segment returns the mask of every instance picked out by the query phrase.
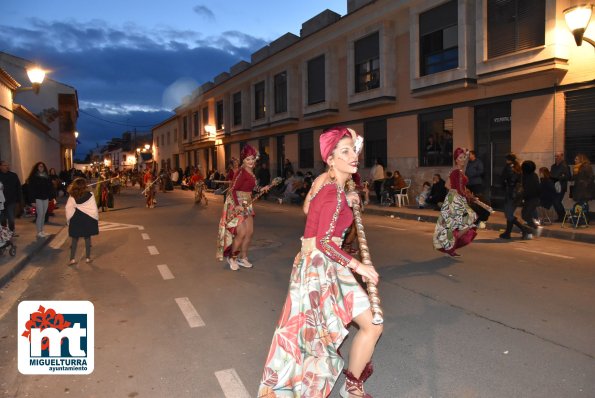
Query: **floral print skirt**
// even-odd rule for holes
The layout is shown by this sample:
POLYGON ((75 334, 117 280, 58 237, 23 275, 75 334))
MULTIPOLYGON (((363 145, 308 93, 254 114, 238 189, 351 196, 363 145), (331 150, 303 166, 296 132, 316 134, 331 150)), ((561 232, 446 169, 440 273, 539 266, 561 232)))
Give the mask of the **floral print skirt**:
MULTIPOLYGON (((234 239, 237 234, 236 228, 249 217, 253 217, 255 213, 252 205, 246 206, 243 211, 233 214, 234 200, 229 192, 223 205, 222 215, 219 224, 217 244, 216 258, 222 262, 224 257, 229 257, 232 255, 231 248, 234 239)), ((242 200, 250 203, 251 199, 251 195, 249 192, 235 191, 241 204, 242 200)))
POLYGON ((464 197, 455 190, 450 190, 445 199, 441 208, 440 215, 438 218, 433 237, 433 245, 435 249, 445 252, 449 252, 469 244, 476 237, 476 225, 477 215, 470 207, 464 197))
POLYGON ((297 255, 293 266, 288 293, 278 325, 275 331, 269 353, 267 357, 258 393, 259 398, 293 397, 298 398, 328 397, 344 365, 338 350, 348 333, 346 326, 357 316, 370 307, 368 296, 356 280, 350 269, 332 261, 314 246, 314 238, 303 239, 301 252, 297 255))

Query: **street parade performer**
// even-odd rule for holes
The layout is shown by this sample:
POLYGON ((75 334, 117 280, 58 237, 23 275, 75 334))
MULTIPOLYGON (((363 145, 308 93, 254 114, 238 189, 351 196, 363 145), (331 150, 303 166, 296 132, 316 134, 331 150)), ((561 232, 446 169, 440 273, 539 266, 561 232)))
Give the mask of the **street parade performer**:
MULTIPOLYGON (((242 165, 235 174, 224 203, 219 228, 216 257, 221 261, 225 257, 232 270, 237 271, 239 267, 252 268, 252 264, 248 260, 248 250, 253 234, 253 218, 255 214, 252 204, 252 193, 256 185, 256 179, 254 173, 254 168, 258 155, 257 151, 247 143, 241 151, 241 159, 242 165)), ((265 186, 260 190, 267 192, 270 186, 265 186)))
POLYGON ((461 257, 455 250, 471 243, 477 234, 475 223, 477 219, 477 214, 470 208, 469 203, 476 200, 473 195, 466 187, 468 180, 464 172, 468 156, 467 151, 462 148, 457 148, 454 152, 454 156, 455 166, 449 175, 450 189, 444 201, 438 218, 433 237, 433 242, 434 248, 453 257, 461 257))
POLYGON ((372 372, 371 358, 376 344, 383 330, 382 325, 373 325, 368 295, 355 279, 354 272, 373 282, 378 283, 378 275, 373 265, 360 262, 341 249, 342 237, 346 229, 352 224, 353 214, 349 206, 360 201, 358 194, 353 192, 346 196, 344 189, 345 183, 358 168, 358 152, 355 148, 357 133, 343 126, 324 130, 320 138, 320 147, 322 158, 328 166, 328 170, 318 177, 307 197, 304 209, 307 216, 301 251, 296 257, 290 279, 288 294, 268 353, 258 394, 259 398, 288 397, 328 397, 344 365, 339 349, 348 332, 347 325, 354 321, 359 329, 353 340, 350 352, 348 369, 344 371, 347 379, 339 392, 343 398, 370 397, 364 392, 363 384, 372 372))

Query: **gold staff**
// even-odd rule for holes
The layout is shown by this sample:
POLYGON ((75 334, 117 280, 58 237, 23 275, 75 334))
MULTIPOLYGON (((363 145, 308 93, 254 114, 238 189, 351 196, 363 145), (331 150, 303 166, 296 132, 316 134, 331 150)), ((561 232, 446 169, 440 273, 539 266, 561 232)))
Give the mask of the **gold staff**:
MULTIPOLYGON (((361 211, 359 203, 354 203, 352 208, 354 216, 362 263, 366 265, 372 265, 372 263, 361 217, 361 211)), ((377 325, 383 323, 383 313, 377 285, 370 281, 364 278, 366 285, 369 299, 373 316, 372 323, 377 325)), ((347 183, 348 192, 356 192, 353 180, 349 180, 347 183)))

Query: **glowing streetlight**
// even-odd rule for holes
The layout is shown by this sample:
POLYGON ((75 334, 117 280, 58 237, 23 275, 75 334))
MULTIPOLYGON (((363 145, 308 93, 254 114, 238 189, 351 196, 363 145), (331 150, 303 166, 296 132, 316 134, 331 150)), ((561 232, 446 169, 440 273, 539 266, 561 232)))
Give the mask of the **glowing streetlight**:
POLYGON ((595 47, 595 41, 583 36, 589 24, 591 18, 593 5, 587 4, 572 7, 564 10, 565 19, 568 27, 575 39, 577 46, 581 46, 583 40, 595 47))

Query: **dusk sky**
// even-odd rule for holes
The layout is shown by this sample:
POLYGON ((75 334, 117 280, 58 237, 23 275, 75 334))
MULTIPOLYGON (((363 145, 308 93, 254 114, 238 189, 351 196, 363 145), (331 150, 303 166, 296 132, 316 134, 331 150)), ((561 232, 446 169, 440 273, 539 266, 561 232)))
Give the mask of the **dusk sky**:
POLYGON ((345 15, 347 0, 327 0, 276 1, 270 0, 236 1, 205 1, 173 0, 165 2, 106 0, 89 2, 77 0, 58 0, 51 2, 39 0, 3 0, 0 18, 0 50, 38 63, 51 71, 48 77, 76 88, 78 92, 80 111, 77 129, 80 133, 76 156, 82 159, 90 149, 128 130, 149 131, 152 126, 166 119, 184 96, 241 60, 249 61, 252 53, 287 32, 298 35, 302 23, 326 9, 345 15))

